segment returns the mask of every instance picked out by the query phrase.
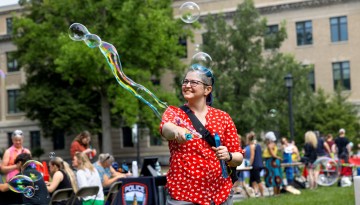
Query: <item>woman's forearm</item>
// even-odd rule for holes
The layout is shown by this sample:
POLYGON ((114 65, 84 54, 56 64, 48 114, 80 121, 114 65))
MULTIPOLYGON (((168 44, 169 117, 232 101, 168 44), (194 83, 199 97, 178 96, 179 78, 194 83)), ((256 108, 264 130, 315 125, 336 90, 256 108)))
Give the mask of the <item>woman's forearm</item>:
POLYGON ((242 164, 243 160, 243 155, 239 152, 233 152, 231 153, 232 157, 231 161, 227 161, 231 158, 230 157, 229 155, 229 159, 226 160, 229 166, 234 167, 236 167, 242 164))

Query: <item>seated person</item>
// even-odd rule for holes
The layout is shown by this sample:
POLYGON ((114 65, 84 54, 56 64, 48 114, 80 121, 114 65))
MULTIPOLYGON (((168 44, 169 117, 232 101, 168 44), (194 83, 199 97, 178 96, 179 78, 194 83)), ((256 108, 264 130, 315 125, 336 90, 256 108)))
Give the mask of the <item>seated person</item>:
MULTIPOLYGON (((50 160, 49 166, 50 170, 50 174, 52 178, 52 182, 46 182, 47 186, 48 193, 52 193, 59 189, 69 188, 73 189, 76 194, 77 190, 77 185, 76 178, 74 173, 67 162, 65 162, 62 158, 58 157, 55 157, 50 160)), ((63 202, 56 202, 56 204, 62 204, 66 205, 66 201, 61 201, 63 202)))
MULTIPOLYGON (((33 196, 29 198, 22 194, 22 199, 24 204, 48 205, 50 201, 50 197, 44 180, 41 176, 40 179, 35 181, 34 183, 34 187, 35 191, 34 196, 33 196)), ((23 167, 23 166, 27 161, 31 160, 31 158, 30 154, 26 153, 21 153, 23 154, 19 154, 15 160, 15 164, 20 166, 20 173, 17 175, 24 175, 33 178, 33 176, 38 176, 42 174, 36 170, 37 169, 30 166, 23 167)))
POLYGON ((97 170, 100 176, 102 184, 104 188, 109 188, 113 182, 117 181, 121 178, 122 178, 132 175, 129 173, 126 174, 115 171, 115 169, 111 166, 114 161, 114 157, 108 153, 104 154, 104 153, 99 155, 98 160, 97 162, 93 163, 94 166, 97 170))
POLYGON ((5 192, 9 190, 9 187, 7 183, 3 183, 5 184, 0 184, 0 192, 5 192))
POLYGON ((97 170, 94 167, 91 163, 88 157, 85 153, 81 152, 76 152, 72 162, 73 167, 77 169, 76 176, 79 189, 83 187, 94 186, 98 186, 99 188, 97 195, 84 197, 82 198, 83 200, 82 204, 85 205, 90 205, 88 204, 97 205, 103 205, 104 203, 104 195, 100 177, 97 170))

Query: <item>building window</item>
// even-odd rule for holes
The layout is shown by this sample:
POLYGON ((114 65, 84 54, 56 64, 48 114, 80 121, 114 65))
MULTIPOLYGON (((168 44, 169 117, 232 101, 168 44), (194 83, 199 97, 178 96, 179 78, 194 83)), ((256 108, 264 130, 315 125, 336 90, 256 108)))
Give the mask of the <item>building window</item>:
POLYGON ((153 146, 161 146, 162 145, 162 141, 160 137, 158 136, 150 136, 150 145, 153 146))
POLYGON ((11 34, 12 32, 12 20, 14 19, 10 18, 6 18, 6 30, 7 34, 11 34))
POLYGON ((53 142, 53 149, 56 150, 61 150, 65 149, 65 132, 60 130, 57 130, 53 136, 52 140, 53 142))
POLYGON ((122 128, 123 134, 123 146, 126 147, 134 147, 134 145, 132 139, 132 128, 130 127, 124 127, 122 128))
POLYGON ((308 76, 309 84, 313 92, 314 90, 315 92, 315 73, 313 68, 309 73, 308 76))
POLYGON ((178 55, 182 58, 187 58, 188 54, 187 53, 187 38, 185 37, 179 37, 179 38, 178 42, 180 46, 182 46, 181 54, 178 55))
POLYGON ((303 22, 297 22, 296 25, 297 43, 298 46, 305 45, 310 45, 313 43, 312 30, 312 22, 310 21, 305 21, 303 22))
POLYGON ((12 140, 12 132, 8 132, 7 135, 8 143, 8 147, 11 147, 13 145, 12 140))
POLYGON ((7 61, 7 71, 10 72, 15 72, 20 70, 20 67, 17 60, 15 56, 15 52, 8 52, 6 53, 7 61))
POLYGON ((17 101, 19 96, 20 91, 17 89, 15 90, 9 90, 7 91, 8 101, 8 113, 10 114, 15 113, 19 113, 20 111, 20 110, 17 105, 17 101))
POLYGON ((278 32, 279 32, 279 26, 277 25, 268 25, 266 31, 265 36, 265 40, 264 45, 265 49, 270 49, 279 48, 281 43, 276 40, 278 32))
POLYGON ((348 39, 347 19, 347 17, 345 16, 341 16, 343 17, 338 17, 330 18, 331 36, 331 41, 334 42, 343 41, 347 41, 348 39))
POLYGON ((340 62, 334 63, 332 64, 333 70, 334 88, 335 89, 339 87, 337 86, 341 86, 343 89, 347 90, 351 90, 350 73, 350 66, 348 61, 344 62, 340 62))
POLYGON ((30 131, 30 146, 31 150, 34 150, 36 148, 40 148, 41 146, 40 131, 30 131))

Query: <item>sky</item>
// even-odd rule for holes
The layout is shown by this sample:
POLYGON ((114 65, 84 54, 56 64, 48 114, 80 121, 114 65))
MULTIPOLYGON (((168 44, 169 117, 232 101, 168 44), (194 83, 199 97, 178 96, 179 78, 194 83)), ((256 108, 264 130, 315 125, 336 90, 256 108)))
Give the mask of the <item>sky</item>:
POLYGON ((17 4, 18 2, 18 0, 0 0, 0 7, 3 6, 17 4))

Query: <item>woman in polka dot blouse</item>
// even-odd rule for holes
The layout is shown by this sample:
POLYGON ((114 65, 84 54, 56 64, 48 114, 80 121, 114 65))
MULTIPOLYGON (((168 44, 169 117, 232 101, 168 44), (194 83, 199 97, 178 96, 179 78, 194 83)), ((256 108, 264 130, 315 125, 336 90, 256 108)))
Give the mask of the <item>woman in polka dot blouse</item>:
MULTIPOLYGON (((228 205, 232 204, 232 182, 230 177, 224 178, 222 172, 220 165, 220 160, 225 160, 228 166, 235 167, 241 164, 243 159, 243 153, 240 147, 236 128, 233 121, 228 113, 214 108, 210 106, 212 102, 212 87, 214 83, 214 79, 211 71, 203 66, 194 66, 187 72, 185 77, 182 82, 182 93, 187 102, 186 104, 204 126, 211 133, 212 137, 217 133, 220 137, 222 146, 216 148, 210 146, 205 140, 193 135, 191 140, 186 140, 185 135, 191 132, 185 127, 192 126, 190 119, 184 111, 177 107, 171 106, 167 109, 163 115, 160 130, 162 136, 169 142, 170 155, 170 167, 167 176, 167 182, 166 186, 168 193, 167 204, 179 205, 180 204, 223 205, 228 205)), ((196 130, 193 126, 191 129, 196 130)))

